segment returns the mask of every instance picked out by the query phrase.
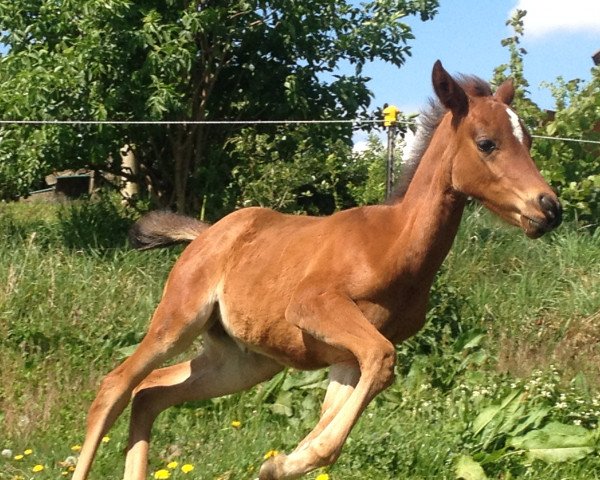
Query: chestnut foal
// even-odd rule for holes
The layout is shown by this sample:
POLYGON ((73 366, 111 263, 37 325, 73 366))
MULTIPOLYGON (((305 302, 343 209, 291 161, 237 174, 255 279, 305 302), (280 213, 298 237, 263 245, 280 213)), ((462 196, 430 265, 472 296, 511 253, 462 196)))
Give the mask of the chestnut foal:
POLYGON ((130 433, 125 472, 125 480, 145 479, 151 426, 157 414, 172 405, 234 393, 266 380, 287 366, 303 370, 330 367, 330 381, 323 403, 320 421, 293 452, 269 458, 260 468, 259 479, 292 479, 336 460, 349 433, 367 404, 394 380, 395 345, 418 331, 424 322, 429 291, 435 275, 451 247, 468 197, 473 197, 509 223, 518 226, 533 239, 559 225, 562 211, 557 198, 538 172, 529 153, 531 138, 510 106, 515 91, 508 80, 493 95, 488 84, 474 77, 452 78, 437 61, 431 76, 437 100, 423 116, 404 189, 390 204, 355 208, 324 217, 290 216, 262 208, 249 208, 236 211, 212 226, 170 213, 151 213, 136 224, 133 233, 139 248, 151 248, 184 241, 192 241, 173 267, 145 338, 130 357, 105 377, 89 412, 86 437, 73 479, 85 480, 100 440, 132 398, 130 433), (201 354, 189 362, 158 369, 164 361, 187 348, 198 335, 204 336, 201 354))

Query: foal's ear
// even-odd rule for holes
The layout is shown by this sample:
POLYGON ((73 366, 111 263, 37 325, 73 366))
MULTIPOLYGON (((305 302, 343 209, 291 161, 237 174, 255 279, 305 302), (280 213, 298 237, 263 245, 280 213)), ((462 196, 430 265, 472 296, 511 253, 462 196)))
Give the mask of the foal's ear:
POLYGON ((501 101, 507 105, 510 105, 514 99, 515 91, 514 85, 512 79, 507 79, 500 85, 496 91, 495 96, 497 98, 501 101))
POLYGON ((434 65, 432 73, 432 81, 434 90, 442 104, 452 112, 454 121, 458 121, 468 114, 468 98, 465 92, 462 88, 443 67, 438 59, 434 65))

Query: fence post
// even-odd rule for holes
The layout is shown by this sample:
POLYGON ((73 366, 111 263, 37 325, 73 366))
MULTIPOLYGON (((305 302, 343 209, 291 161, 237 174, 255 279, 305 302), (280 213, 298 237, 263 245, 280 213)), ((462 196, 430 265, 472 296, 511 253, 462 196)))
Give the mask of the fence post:
POLYGON ((392 125, 388 127, 387 150, 386 187, 386 199, 389 199, 392 193, 395 181, 394 176, 394 155, 395 145, 396 129, 396 125, 392 125))
POLYGON ((386 176, 386 199, 389 199, 392 193, 395 181, 394 176, 394 157, 395 141, 397 130, 397 121, 400 111, 396 106, 385 103, 383 107, 384 128, 387 128, 388 135, 387 140, 387 153, 386 176))

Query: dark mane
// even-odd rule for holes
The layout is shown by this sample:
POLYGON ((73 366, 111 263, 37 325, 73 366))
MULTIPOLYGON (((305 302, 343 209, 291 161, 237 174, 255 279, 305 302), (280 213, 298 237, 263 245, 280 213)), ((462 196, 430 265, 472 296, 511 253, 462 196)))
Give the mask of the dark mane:
POLYGON ((488 82, 476 76, 459 74, 456 78, 456 80, 463 89, 469 96, 476 97, 480 97, 491 96, 493 93, 490 86, 488 82))
MULTIPOLYGON (((446 112, 446 108, 436 99, 430 98, 428 107, 421 111, 417 119, 417 130, 410 149, 404 153, 404 157, 402 161, 402 169, 400 177, 389 201, 391 203, 398 201, 404 196, 415 173, 421 159, 429 145, 432 137, 443 116, 446 112)), ((480 97, 491 96, 493 93, 488 82, 476 76, 460 74, 455 79, 470 97, 480 97)))

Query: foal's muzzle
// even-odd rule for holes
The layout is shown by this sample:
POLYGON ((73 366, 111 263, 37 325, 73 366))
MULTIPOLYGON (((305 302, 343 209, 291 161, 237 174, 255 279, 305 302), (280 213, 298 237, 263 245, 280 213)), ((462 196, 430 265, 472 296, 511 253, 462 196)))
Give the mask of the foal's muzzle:
POLYGON ((542 193, 532 202, 531 206, 535 206, 535 213, 521 215, 521 224, 527 236, 531 238, 537 238, 559 226, 562 221, 562 208, 557 198, 553 194, 542 193))
POLYGON ((546 218, 545 227, 547 231, 554 229, 560 225, 562 221, 562 206, 556 197, 546 194, 539 194, 538 199, 539 205, 546 218))

